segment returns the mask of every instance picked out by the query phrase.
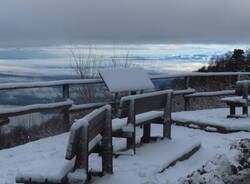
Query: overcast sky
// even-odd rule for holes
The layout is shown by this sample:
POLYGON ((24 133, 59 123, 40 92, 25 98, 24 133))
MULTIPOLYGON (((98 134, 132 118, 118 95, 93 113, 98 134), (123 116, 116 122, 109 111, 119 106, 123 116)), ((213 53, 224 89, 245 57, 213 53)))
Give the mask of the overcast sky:
POLYGON ((250 43, 250 0, 0 0, 0 47, 31 46, 93 43, 187 43, 250 43))

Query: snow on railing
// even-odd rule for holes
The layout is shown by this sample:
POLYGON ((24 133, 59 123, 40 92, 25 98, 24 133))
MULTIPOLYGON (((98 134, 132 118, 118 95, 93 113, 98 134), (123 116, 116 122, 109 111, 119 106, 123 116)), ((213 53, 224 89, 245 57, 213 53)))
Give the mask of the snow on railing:
MULTIPOLYGON (((111 104, 117 106, 118 101, 92 103, 76 105, 71 101, 67 100, 70 99, 69 92, 70 85, 100 84, 104 82, 100 79, 72 79, 70 80, 47 81, 41 82, 24 82, 8 83, 0 84, 0 90, 9 90, 31 88, 52 87, 61 86, 63 90, 63 101, 54 103, 44 104, 36 104, 19 107, 11 109, 3 109, 0 113, 1 118, 8 118, 12 116, 17 116, 21 114, 26 114, 34 112, 38 112, 48 110, 57 110, 62 109, 64 114, 64 119, 69 122, 69 114, 74 112, 87 110, 94 109, 103 105, 107 104, 111 104)), ((181 73, 158 75, 150 75, 151 80, 163 79, 184 78, 185 80, 185 88, 187 89, 182 90, 174 91, 174 95, 189 95, 195 92, 195 89, 189 88, 189 77, 198 77, 221 76, 237 76, 238 81, 242 75, 250 75, 250 72, 212 72, 208 73, 192 72, 189 73, 181 73)), ((211 95, 220 95, 223 93, 232 93, 232 91, 224 91, 222 92, 215 92, 211 95)), ((246 83, 250 83, 250 80, 240 81, 236 84, 246 83)), ((197 94, 206 96, 206 93, 197 94)))
POLYGON ((220 96, 229 95, 233 95, 235 94, 235 90, 221 90, 223 91, 219 91, 205 92, 198 92, 187 95, 184 97, 190 97, 188 98, 193 97, 205 97, 220 96))
POLYGON ((51 81, 33 82, 22 82, 8 83, 0 84, 0 90, 17 89, 32 88, 49 87, 53 87, 67 85, 72 85, 89 84, 102 83, 104 82, 100 79, 74 79, 70 80, 65 80, 51 81))
POLYGON ((1 109, 0 114, 1 117, 8 117, 20 115, 29 113, 45 111, 55 109, 60 109, 70 107, 73 105, 73 101, 69 100, 65 100, 67 101, 55 102, 56 103, 38 104, 28 105, 19 107, 15 107, 9 108, 1 109))
POLYGON ((250 84, 250 80, 240 80, 242 81, 237 81, 237 85, 249 85, 250 84))
MULTIPOLYGON (((18 89, 31 88, 50 87, 60 86, 67 85, 75 85, 88 84, 92 84, 103 83, 103 81, 99 78, 97 79, 80 79, 62 80, 52 81, 32 82, 24 82, 6 83, 0 84, 0 90, 18 89)), ((164 79, 178 78, 191 77, 199 77, 218 76, 237 76, 250 75, 250 72, 209 72, 205 73, 205 72, 186 72, 182 73, 170 74, 152 75, 150 76, 151 80, 164 79)))

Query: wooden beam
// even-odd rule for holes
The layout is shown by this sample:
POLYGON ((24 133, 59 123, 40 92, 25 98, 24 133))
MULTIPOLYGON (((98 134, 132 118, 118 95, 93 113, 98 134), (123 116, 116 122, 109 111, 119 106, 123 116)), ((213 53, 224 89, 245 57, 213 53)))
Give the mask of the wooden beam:
POLYGON ((5 118, 17 116, 32 113, 45 111, 54 110, 60 110, 71 107, 73 103, 72 101, 68 100, 67 101, 59 102, 44 104, 40 104, 30 105, 19 107, 5 109, 1 111, 0 112, 0 116, 1 118, 5 118))

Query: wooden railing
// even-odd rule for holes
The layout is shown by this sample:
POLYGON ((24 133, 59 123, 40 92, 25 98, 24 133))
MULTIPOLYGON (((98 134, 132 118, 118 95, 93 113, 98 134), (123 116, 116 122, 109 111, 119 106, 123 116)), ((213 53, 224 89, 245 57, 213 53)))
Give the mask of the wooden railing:
MULTIPOLYGON (((60 80, 56 81, 36 82, 26 82, 8 83, 0 84, 0 90, 6 90, 25 89, 32 88, 55 87, 62 87, 62 91, 63 101, 54 103, 42 104, 27 105, 22 107, 12 108, 1 110, 0 115, 0 122, 8 123, 8 118, 11 117, 26 114, 37 112, 46 111, 50 111, 54 110, 56 111, 60 110, 64 115, 64 120, 68 125, 70 121, 70 113, 88 110, 92 109, 97 108, 106 104, 115 104, 115 101, 107 102, 103 102, 84 104, 76 105, 70 100, 70 87, 76 85, 100 84, 104 82, 100 79, 76 79, 72 80, 60 80)), ((174 95, 183 95, 190 94, 194 92, 190 89, 190 83, 189 85, 190 78, 195 77, 233 76, 238 77, 235 79, 240 80, 242 76, 249 76, 250 72, 220 72, 208 73, 190 72, 192 73, 187 73, 171 75, 169 74, 158 75, 154 75, 150 76, 151 80, 167 79, 171 79, 184 78, 185 82, 185 90, 174 91, 174 95)), ((225 91, 225 96, 230 92, 225 91)), ((223 92, 220 92, 219 95, 223 95, 223 92)), ((214 96, 217 94, 215 92, 214 96)))

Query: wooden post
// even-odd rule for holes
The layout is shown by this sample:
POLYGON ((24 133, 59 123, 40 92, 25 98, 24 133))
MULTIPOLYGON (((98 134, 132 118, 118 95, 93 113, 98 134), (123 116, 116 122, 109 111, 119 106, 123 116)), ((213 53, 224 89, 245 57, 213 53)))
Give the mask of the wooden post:
POLYGON ((134 104, 135 102, 133 98, 130 102, 129 112, 128 117, 128 122, 127 126, 132 126, 133 130, 132 135, 131 137, 127 138, 127 149, 133 148, 134 152, 135 155, 136 153, 136 129, 135 122, 136 124, 135 119, 135 106, 134 104))
POLYGON ((235 109, 236 108, 235 104, 229 104, 230 113, 229 117, 235 117, 236 114, 235 109))
POLYGON ((184 95, 184 101, 185 105, 184 103, 184 109, 185 111, 190 110, 190 98, 189 97, 185 97, 184 95))
POLYGON ((143 136, 141 142, 146 143, 150 142, 149 141, 151 130, 151 126, 150 122, 143 125, 143 136))
POLYGON ((79 141, 77 147, 78 148, 77 151, 76 155, 75 168, 80 169, 85 169, 86 175, 87 173, 87 180, 91 179, 88 171, 88 138, 88 126, 84 126, 80 129, 79 134, 80 132, 79 141))
POLYGON ((119 101, 119 93, 117 92, 116 91, 114 99, 115 103, 114 109, 115 107, 114 111, 115 109, 114 115, 115 113, 115 117, 118 117, 119 101))
POLYGON ((239 73, 237 76, 237 81, 236 82, 241 80, 241 75, 239 73))
MULTIPOLYGON (((190 98, 185 98, 184 96, 184 110, 186 111, 190 109, 190 98)), ((188 89, 190 86, 190 77, 185 77, 185 89, 188 89)))
POLYGON ((171 139, 171 126, 172 122, 171 118, 172 108, 172 97, 173 93, 171 92, 172 93, 168 93, 166 99, 166 106, 164 110, 164 115, 163 130, 163 137, 167 137, 167 138, 171 139))
POLYGON ((113 172, 113 160, 112 156, 113 152, 112 139, 112 128, 111 111, 111 107, 108 109, 107 107, 106 114, 107 112, 106 118, 106 122, 104 123, 103 140, 103 145, 102 164, 103 172, 108 172, 106 173, 112 174, 113 172))
MULTIPOLYGON (((68 130, 70 127, 70 119, 69 108, 66 108, 65 110, 64 108, 63 115, 64 113, 63 117, 65 125, 65 126, 68 130)), ((69 84, 64 84, 63 87, 63 100, 65 101, 69 99, 69 84)))
POLYGON ((243 86, 243 99, 247 100, 246 101, 246 103, 242 108, 242 109, 243 113, 242 111, 243 115, 249 116, 248 115, 248 87, 247 83, 244 83, 243 86))
POLYGON ((185 89, 188 89, 190 85, 190 77, 185 77, 185 89))

